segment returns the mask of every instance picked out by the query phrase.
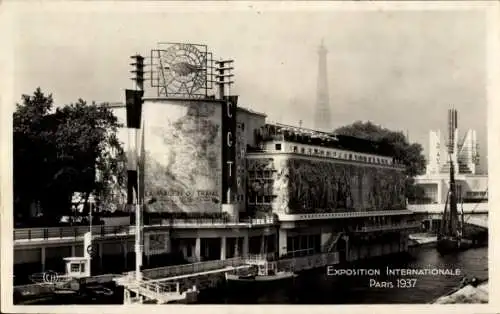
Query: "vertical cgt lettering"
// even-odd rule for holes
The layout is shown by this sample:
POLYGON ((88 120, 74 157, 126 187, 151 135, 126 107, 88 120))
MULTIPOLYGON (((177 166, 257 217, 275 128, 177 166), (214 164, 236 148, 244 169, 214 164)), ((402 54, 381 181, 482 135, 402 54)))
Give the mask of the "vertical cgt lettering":
MULTIPOLYGON (((222 191, 233 191, 237 190, 236 174, 237 172, 235 161, 236 161, 236 146, 234 140, 234 136, 236 133, 236 104, 237 98, 234 96, 226 96, 222 105, 222 119, 223 149, 223 158, 222 163, 223 167, 222 172, 222 191)), ((230 194, 229 193, 223 193, 223 203, 231 203, 230 194)))

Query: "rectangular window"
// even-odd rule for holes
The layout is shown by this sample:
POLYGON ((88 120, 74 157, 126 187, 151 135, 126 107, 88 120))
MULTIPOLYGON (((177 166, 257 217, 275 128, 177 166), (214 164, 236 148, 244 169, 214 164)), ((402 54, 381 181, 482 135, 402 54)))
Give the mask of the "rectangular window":
POLYGON ((293 146, 293 152, 296 153, 297 153, 298 149, 297 146, 293 146))
POLYGON ((280 151, 281 151, 281 144, 275 144, 275 150, 280 151))
POLYGON ((79 272, 80 272, 80 264, 76 263, 71 263, 71 264, 70 268, 72 273, 79 272))
POLYGON ((81 271, 82 273, 85 272, 85 265, 86 267, 85 263, 81 263, 80 266, 81 264, 81 271))

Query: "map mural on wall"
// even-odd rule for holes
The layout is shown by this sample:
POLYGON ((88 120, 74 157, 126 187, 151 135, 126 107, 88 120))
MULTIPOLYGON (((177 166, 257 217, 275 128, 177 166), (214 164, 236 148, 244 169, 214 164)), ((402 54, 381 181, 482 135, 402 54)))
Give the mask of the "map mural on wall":
POLYGON ((255 171, 255 173, 265 173, 264 169, 276 167, 272 174, 272 180, 252 175, 248 188, 249 201, 251 195, 269 195, 272 199, 272 207, 274 211, 292 214, 300 213, 385 210, 405 209, 404 182, 404 174, 399 170, 389 168, 362 166, 352 164, 292 158, 274 162, 264 159, 249 160, 249 171, 255 171))
POLYGON ((221 112, 219 104, 210 102, 190 101, 174 101, 170 100, 166 102, 146 102, 144 106, 145 132, 145 191, 146 197, 154 197, 156 202, 148 206, 148 211, 165 212, 220 212, 221 178, 221 112))

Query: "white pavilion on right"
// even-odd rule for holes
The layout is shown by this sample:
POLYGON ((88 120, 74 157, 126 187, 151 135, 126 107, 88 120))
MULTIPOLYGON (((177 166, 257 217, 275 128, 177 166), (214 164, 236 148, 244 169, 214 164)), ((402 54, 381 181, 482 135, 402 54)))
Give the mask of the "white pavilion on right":
POLYGON ((459 201, 465 203, 476 203, 487 202, 488 198, 488 176, 485 174, 480 174, 477 172, 479 159, 477 138, 475 130, 469 129, 460 140, 457 124, 457 114, 455 109, 451 109, 449 128, 449 138, 447 142, 444 141, 440 130, 431 130, 429 133, 429 151, 428 162, 425 175, 416 177, 416 183, 425 189, 425 200, 421 201, 429 204, 445 204, 447 193, 449 188, 450 156, 455 168, 455 177, 457 185, 459 201), (449 149, 448 143, 452 143, 449 149))

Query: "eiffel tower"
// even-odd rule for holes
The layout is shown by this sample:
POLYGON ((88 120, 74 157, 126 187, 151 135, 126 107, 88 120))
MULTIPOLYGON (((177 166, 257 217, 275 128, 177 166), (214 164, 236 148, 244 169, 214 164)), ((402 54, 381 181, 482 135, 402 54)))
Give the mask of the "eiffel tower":
POLYGON ((317 95, 315 112, 314 123, 314 128, 320 131, 331 132, 334 130, 331 124, 331 116, 329 104, 328 80, 327 75, 327 50, 324 45, 322 39, 318 52, 319 62, 317 86, 317 95))

